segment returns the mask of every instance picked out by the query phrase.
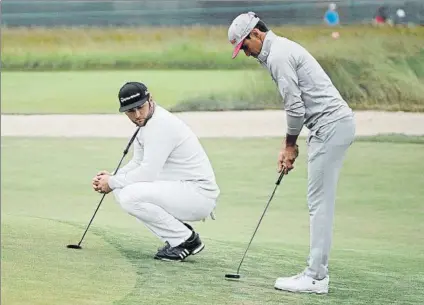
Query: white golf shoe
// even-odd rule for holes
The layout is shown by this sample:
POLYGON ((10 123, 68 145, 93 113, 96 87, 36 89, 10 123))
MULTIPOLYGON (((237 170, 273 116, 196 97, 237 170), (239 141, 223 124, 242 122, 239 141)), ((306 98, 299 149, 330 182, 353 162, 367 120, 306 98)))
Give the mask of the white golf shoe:
POLYGON ((329 281, 329 276, 327 276, 321 280, 317 280, 303 273, 290 277, 281 277, 276 280, 274 287, 277 289, 292 292, 313 293, 320 294, 324 294, 328 293, 329 281))

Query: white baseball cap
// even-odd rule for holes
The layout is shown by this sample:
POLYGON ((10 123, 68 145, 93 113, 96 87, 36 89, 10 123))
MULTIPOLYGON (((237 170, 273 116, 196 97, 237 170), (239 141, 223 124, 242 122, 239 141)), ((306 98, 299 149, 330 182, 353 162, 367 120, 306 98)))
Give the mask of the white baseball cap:
POLYGON ((228 30, 228 38, 230 42, 234 47, 234 50, 232 56, 233 60, 237 56, 243 44, 244 40, 254 28, 257 24, 260 19, 254 12, 249 12, 241 14, 234 19, 230 26, 228 30))

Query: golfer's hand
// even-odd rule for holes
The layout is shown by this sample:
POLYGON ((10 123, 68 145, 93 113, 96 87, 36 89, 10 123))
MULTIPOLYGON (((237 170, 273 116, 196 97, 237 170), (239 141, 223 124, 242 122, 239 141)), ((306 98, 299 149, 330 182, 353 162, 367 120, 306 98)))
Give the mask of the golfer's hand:
POLYGON ((289 174, 287 173, 295 167, 293 165, 298 155, 298 146, 296 145, 294 146, 285 146, 280 152, 278 157, 277 168, 277 169, 280 174, 283 170, 285 174, 289 174))
POLYGON ((107 175, 109 175, 110 177, 111 173, 107 172, 109 171, 103 170, 99 172, 98 172, 96 176, 107 175))
POLYGON ((100 176, 96 175, 92 180, 92 187, 94 191, 98 192, 100 190, 99 187, 99 180, 100 176))
POLYGON ((94 190, 94 191, 98 192, 99 190, 98 186, 98 182, 100 178, 100 176, 105 175, 110 175, 108 176, 112 175, 107 171, 105 170, 101 170, 103 171, 98 172, 94 178, 92 180, 92 186, 94 190))
POLYGON ((97 176, 96 185, 98 192, 102 193, 106 193, 106 194, 112 191, 112 190, 109 186, 108 182, 110 177, 110 175, 106 174, 103 175, 97 176))
POLYGON ((92 179, 92 186, 94 191, 102 193, 103 191, 100 184, 100 179, 101 181, 102 176, 110 176, 110 173, 107 171, 103 170, 103 171, 98 172, 96 176, 92 179))

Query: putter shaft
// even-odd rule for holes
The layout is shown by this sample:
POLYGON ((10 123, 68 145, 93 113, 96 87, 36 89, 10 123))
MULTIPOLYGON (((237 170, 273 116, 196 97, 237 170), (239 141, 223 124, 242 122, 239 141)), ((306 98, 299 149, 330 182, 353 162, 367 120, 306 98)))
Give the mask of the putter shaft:
POLYGON ((262 214, 254 232, 250 240, 247 248, 246 249, 238 267, 237 272, 237 276, 239 273, 240 269, 245 257, 248 250, 257 231, 265 214, 272 199, 273 198, 277 188, 280 183, 281 182, 284 175, 284 171, 281 171, 281 172, 277 181, 276 181, 274 189, 262 214))
MULTIPOLYGON (((141 127, 138 127, 135 132, 131 138, 124 151, 123 150, 123 155, 120 161, 115 170, 114 174, 116 174, 118 171, 120 167, 123 160, 128 152, 130 147, 135 139, 141 127)), ((106 194, 103 194, 103 195, 86 229, 80 240, 78 244, 78 246, 79 248, 81 244, 93 220, 102 203, 104 198, 105 198, 106 194)))

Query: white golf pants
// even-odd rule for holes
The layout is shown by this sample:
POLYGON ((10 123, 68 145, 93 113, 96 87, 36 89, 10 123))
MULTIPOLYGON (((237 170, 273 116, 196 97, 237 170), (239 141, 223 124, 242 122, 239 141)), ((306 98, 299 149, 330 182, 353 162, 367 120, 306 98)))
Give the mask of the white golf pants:
POLYGON ((160 239, 165 242, 166 241, 173 247, 178 245, 185 241, 191 236, 192 232, 182 223, 185 221, 198 221, 207 218, 216 206, 216 200, 206 197, 199 192, 194 184, 189 182, 175 181, 155 181, 153 182, 142 182, 129 185, 121 189, 115 189, 113 192, 116 200, 126 212, 135 217, 160 239))
POLYGON ((338 179, 339 175, 346 152, 353 142, 355 134, 355 118, 352 116, 321 127, 316 132, 311 132, 308 138, 308 203, 310 219, 310 250, 308 262, 308 266, 305 270, 306 274, 316 279, 321 279, 327 276, 328 272, 328 262, 332 239, 332 234, 335 202, 338 179))

